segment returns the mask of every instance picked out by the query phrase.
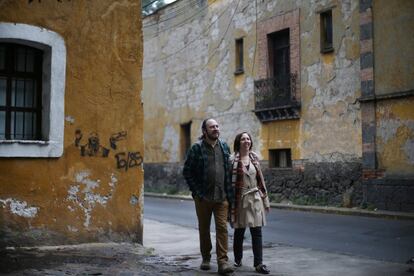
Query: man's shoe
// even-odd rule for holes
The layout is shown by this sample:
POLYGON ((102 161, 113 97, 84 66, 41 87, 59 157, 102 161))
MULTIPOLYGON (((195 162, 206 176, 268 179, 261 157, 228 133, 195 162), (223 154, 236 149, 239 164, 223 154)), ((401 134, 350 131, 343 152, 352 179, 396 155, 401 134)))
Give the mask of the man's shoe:
POLYGON ((270 271, 266 266, 266 265, 261 264, 255 267, 256 272, 260 273, 261 274, 269 274, 270 272, 270 271))
POLYGON ((218 265, 218 273, 220 274, 224 274, 233 273, 234 271, 234 270, 231 266, 226 263, 225 263, 218 265))
POLYGON ((200 269, 203 270, 209 270, 211 269, 210 264, 210 260, 203 260, 200 266, 200 269))

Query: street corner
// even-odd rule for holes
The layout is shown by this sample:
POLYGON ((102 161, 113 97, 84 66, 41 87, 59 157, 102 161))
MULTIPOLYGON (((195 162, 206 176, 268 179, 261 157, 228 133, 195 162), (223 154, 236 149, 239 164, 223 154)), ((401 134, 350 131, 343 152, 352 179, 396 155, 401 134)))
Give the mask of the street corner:
POLYGON ((98 244, 85 244, 62 246, 22 247, 17 248, 11 247, 0 249, 0 274, 11 275, 145 275, 194 275, 189 267, 181 263, 186 261, 185 259, 179 260, 161 256, 155 254, 153 249, 144 247, 140 244, 124 243, 102 243, 98 244))

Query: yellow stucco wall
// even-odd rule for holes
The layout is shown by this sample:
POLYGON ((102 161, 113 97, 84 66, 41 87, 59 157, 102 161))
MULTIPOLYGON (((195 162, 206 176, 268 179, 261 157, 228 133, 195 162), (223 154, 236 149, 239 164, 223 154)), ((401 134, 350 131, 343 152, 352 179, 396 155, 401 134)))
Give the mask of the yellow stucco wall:
POLYGON ((392 175, 414 175, 414 113, 413 109, 414 103, 414 97, 398 99, 384 101, 377 102, 377 111, 376 115, 377 125, 377 147, 378 167, 387 171, 387 174, 392 175))
MULTIPOLYGON (((414 25, 414 1, 406 0, 387 1, 383 0, 377 0, 373 2, 374 57, 374 65, 375 91, 376 95, 391 94, 401 92, 408 92, 414 90, 414 67, 412 63, 414 59, 414 37, 411 33, 414 25)), ((386 171, 386 175, 397 176, 414 176, 414 96, 401 98, 389 99, 376 102, 377 140, 377 148, 378 168, 386 171)))
POLYGON ((410 0, 396 0, 392 1, 382 0, 375 0, 373 3, 373 13, 374 23, 373 27, 374 33, 374 50, 375 58, 374 63, 375 85, 375 92, 377 95, 410 90, 414 89, 414 68, 413 64, 414 60, 414 38, 412 31, 414 24, 414 1, 410 0))
POLYGON ((261 137, 262 142, 263 146, 261 154, 265 160, 269 160, 269 154, 268 150, 273 149, 291 149, 292 160, 300 159, 300 148, 298 142, 300 127, 299 120, 285 120, 281 121, 276 121, 263 124, 262 128, 261 137))
POLYGON ((61 35, 65 42, 67 52, 66 63, 64 149, 63 156, 59 158, 0 158, 0 229, 8 243, 17 237, 23 241, 47 244, 55 243, 112 240, 129 240, 142 241, 142 206, 143 170, 140 164, 143 156, 143 110, 140 98, 142 61, 141 0, 114 1, 110 0, 88 1, 27 1, 2 0, 0 4, 0 22, 22 23, 45 28, 61 35), (88 138, 92 136, 99 139, 99 144, 110 151, 106 158, 99 153, 93 156, 81 156, 80 145, 88 145, 88 138), (17 202, 27 204, 24 208, 36 208, 36 215, 27 217, 17 214, 12 205, 17 202), (119 135, 115 150, 110 144, 109 137, 119 135), (75 142, 77 130, 82 137, 76 147, 75 142))

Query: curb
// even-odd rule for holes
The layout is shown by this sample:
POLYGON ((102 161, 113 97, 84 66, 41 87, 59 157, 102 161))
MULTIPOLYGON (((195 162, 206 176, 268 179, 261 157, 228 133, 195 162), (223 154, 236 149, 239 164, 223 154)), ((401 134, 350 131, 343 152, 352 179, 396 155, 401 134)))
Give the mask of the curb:
MULTIPOLYGON (((335 214, 346 215, 364 216, 367 217, 375 217, 391 219, 414 220, 414 213, 406 212, 398 212, 377 210, 373 211, 365 210, 357 208, 343 208, 339 207, 319 206, 297 205, 292 204, 270 203, 271 208, 289 210, 304 211, 335 214)), ((155 193, 145 192, 144 196, 159 198, 164 198, 184 200, 192 200, 192 196, 182 195, 175 195, 155 193)))

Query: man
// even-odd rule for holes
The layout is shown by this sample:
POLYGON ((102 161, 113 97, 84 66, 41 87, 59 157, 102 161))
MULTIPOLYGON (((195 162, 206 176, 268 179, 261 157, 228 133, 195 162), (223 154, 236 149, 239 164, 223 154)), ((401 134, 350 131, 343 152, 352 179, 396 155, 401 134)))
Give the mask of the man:
POLYGON ((212 246, 210 234, 210 226, 212 213, 214 216, 216 231, 216 249, 218 268, 220 274, 232 273, 233 269, 228 263, 228 258, 227 254, 228 244, 227 219, 229 204, 233 197, 229 167, 230 150, 227 144, 219 139, 220 132, 218 123, 212 118, 203 121, 202 126, 202 135, 198 141, 192 145, 188 152, 184 166, 183 173, 194 200, 198 221, 200 245, 200 249, 203 259, 199 269, 205 270, 209 270, 210 266, 211 252, 212 246))

